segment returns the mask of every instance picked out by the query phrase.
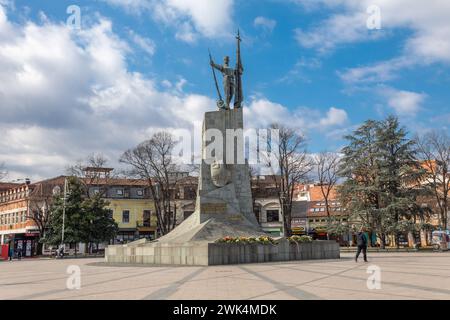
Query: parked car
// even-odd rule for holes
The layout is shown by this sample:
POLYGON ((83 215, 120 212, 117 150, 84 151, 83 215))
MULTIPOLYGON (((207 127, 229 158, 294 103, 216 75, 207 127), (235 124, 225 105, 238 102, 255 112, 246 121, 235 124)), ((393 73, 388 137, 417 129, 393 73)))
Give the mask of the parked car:
POLYGON ((445 230, 447 231, 434 231, 432 234, 432 244, 434 249, 437 250, 446 251, 450 249, 450 230, 445 230))

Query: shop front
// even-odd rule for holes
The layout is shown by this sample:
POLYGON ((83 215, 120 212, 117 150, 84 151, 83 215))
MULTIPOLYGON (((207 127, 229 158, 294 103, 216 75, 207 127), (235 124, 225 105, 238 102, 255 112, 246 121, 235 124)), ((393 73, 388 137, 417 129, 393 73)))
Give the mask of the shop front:
POLYGON ((137 229, 132 228, 129 229, 121 228, 117 234, 115 240, 114 238, 113 244, 126 244, 134 241, 138 239, 137 233, 137 229))
POLYGON ((156 233, 157 229, 156 227, 138 226, 137 229, 138 233, 137 238, 140 239, 144 239, 144 238, 151 241, 156 239, 156 233))
POLYGON ((39 232, 26 232, 24 233, 20 233, 10 234, 4 235, 4 244, 9 246, 9 247, 13 246, 15 256, 18 256, 20 254, 21 257, 32 257, 37 254, 37 250, 39 239, 39 232))
POLYGON ((294 235, 298 235, 299 236, 308 234, 307 233, 307 219, 305 218, 293 218, 292 220, 291 227, 293 236, 294 235))

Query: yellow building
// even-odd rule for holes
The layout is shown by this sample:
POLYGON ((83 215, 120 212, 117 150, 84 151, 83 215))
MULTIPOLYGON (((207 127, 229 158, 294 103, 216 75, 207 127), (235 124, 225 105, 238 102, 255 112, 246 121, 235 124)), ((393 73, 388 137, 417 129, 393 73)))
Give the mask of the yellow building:
POLYGON ((111 241, 115 243, 126 243, 145 238, 151 240, 156 239, 157 233, 157 219, 155 211, 155 207, 147 181, 138 179, 109 178, 108 173, 113 169, 103 168, 100 169, 86 168, 87 176, 84 180, 88 188, 89 194, 101 194, 104 199, 109 203, 108 207, 111 211, 112 216, 119 228, 116 238, 111 241), (100 178, 96 175, 100 172, 104 174, 100 178), (90 178, 91 173, 94 178, 90 178))
POLYGON ((136 240, 141 238, 156 239, 157 223, 157 219, 155 213, 155 208, 153 200, 145 199, 106 199, 109 203, 108 207, 112 212, 114 220, 118 224, 119 230, 116 240, 118 242, 127 242, 136 240))

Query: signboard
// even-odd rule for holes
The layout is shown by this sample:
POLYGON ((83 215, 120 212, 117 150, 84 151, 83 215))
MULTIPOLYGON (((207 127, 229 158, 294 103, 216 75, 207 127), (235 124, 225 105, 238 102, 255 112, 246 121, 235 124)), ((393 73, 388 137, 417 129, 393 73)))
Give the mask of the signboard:
POLYGON ((307 221, 307 219, 301 218, 293 218, 291 224, 292 228, 305 227, 306 227, 307 221))
POLYGON ((227 204, 225 203, 202 203, 200 207, 200 212, 203 214, 222 214, 226 213, 227 209, 227 204))
POLYGON ((35 237, 39 236, 39 232, 29 232, 25 234, 25 237, 35 237))

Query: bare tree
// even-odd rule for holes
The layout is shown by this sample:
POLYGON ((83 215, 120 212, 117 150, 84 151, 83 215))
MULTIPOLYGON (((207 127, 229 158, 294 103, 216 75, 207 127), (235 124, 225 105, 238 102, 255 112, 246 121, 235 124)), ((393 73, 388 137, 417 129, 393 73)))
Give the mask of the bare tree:
POLYGON ((278 130, 279 134, 279 138, 270 140, 268 150, 277 151, 272 152, 270 156, 266 155, 262 155, 266 162, 266 165, 272 169, 274 180, 276 187, 279 191, 279 200, 281 205, 284 229, 285 236, 288 237, 292 235, 291 221, 292 219, 292 205, 294 196, 294 192, 296 185, 303 183, 307 180, 308 175, 312 169, 312 161, 306 150, 306 143, 304 137, 293 129, 276 124, 274 124, 271 129, 278 130))
MULTIPOLYGON (((57 183, 53 184, 39 183, 32 189, 29 195, 29 203, 26 218, 34 222, 38 229, 39 233, 39 238, 43 238, 48 227, 51 219, 51 212, 50 212, 53 201, 55 187, 60 187, 57 183)), ((42 249, 43 245, 40 241, 38 244, 37 251, 38 255, 42 254, 42 249)))
MULTIPOLYGON (((334 153, 326 152, 322 152, 314 157, 314 159, 318 181, 325 204, 325 208, 327 216, 328 222, 328 227, 332 226, 331 225, 330 200, 333 190, 337 184, 339 178, 338 173, 340 162, 340 158, 338 154, 334 153)), ((329 233, 327 233, 327 237, 329 240, 329 233)))
POLYGON ((172 153, 176 144, 172 135, 166 132, 158 132, 151 139, 140 144, 136 147, 125 152, 119 161, 132 167, 130 174, 146 180, 155 204, 155 208, 160 235, 165 235, 175 228, 176 224, 176 206, 173 202, 174 196, 173 192, 176 188, 177 176, 172 174, 180 170, 173 160, 172 153))
POLYGON ((444 132, 434 131, 416 139, 419 157, 422 161, 422 165, 426 171, 425 185, 431 190, 436 200, 439 211, 439 218, 440 224, 443 229, 447 229, 449 206, 450 180, 450 137, 444 132))

